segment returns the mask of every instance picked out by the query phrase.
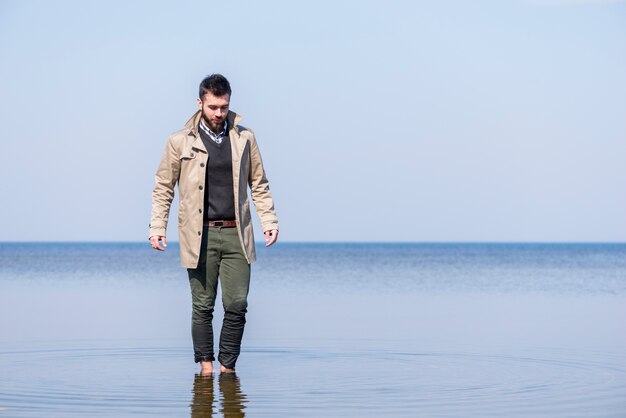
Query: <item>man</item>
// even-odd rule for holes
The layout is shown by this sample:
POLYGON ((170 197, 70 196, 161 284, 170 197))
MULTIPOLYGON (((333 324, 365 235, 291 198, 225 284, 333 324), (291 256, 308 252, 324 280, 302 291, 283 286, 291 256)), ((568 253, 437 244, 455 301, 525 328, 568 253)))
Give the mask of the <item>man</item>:
POLYGON ((154 250, 164 251, 166 246, 166 228, 175 185, 179 188, 179 238, 182 267, 187 268, 192 296, 192 334, 195 362, 201 364, 201 374, 212 374, 214 360, 212 320, 218 281, 221 285, 224 317, 220 338, 218 359, 222 373, 234 372, 244 328, 250 277, 250 264, 256 260, 248 194, 248 186, 265 235, 266 246, 272 246, 278 239, 278 223, 270 190, 255 137, 252 131, 240 125, 241 116, 229 110, 231 90, 228 80, 220 74, 213 74, 200 82, 197 111, 186 124, 185 128, 171 135, 168 140, 156 174, 156 182, 153 192, 149 239, 154 250))

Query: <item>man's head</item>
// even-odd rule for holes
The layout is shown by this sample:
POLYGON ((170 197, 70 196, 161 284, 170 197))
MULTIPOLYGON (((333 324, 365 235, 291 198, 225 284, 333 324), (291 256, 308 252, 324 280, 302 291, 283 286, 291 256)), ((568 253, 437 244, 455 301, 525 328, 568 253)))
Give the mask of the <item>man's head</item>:
POLYGON ((227 79, 223 76, 219 74, 214 74, 202 80, 199 87, 199 97, 197 101, 199 107, 202 111, 203 119, 215 133, 222 130, 228 113, 231 91, 230 85, 227 79))
POLYGON ((199 89, 199 98, 202 99, 209 92, 216 97, 220 97, 226 95, 231 96, 231 89, 230 85, 228 81, 223 75, 219 74, 212 74, 212 75, 205 77, 200 84, 199 89))

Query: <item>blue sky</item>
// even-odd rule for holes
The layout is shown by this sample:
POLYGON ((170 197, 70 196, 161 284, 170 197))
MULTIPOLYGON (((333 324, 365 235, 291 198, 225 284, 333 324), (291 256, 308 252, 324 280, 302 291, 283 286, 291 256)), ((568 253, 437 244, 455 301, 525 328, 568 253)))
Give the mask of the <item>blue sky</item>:
MULTIPOLYGON (((232 109, 245 116, 244 125, 255 129, 276 201, 283 241, 626 241, 626 3, 618 1, 329 1, 299 2, 19 1, 0 0, 0 190, 2 197, 0 241, 136 241, 146 239, 154 174, 167 136, 180 128, 196 108, 197 85, 205 75, 220 71, 233 85, 232 109)), ((176 216, 173 211, 168 236, 176 239, 176 216)))

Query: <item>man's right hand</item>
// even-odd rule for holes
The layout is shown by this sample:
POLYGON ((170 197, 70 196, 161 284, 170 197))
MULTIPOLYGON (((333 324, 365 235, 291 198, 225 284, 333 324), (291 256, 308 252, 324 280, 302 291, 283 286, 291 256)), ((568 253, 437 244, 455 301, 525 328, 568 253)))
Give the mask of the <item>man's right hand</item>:
POLYGON ((151 236, 149 239, 151 243, 153 249, 160 251, 164 251, 167 246, 166 240, 166 236, 151 236), (162 241, 162 246, 161 244, 162 241))

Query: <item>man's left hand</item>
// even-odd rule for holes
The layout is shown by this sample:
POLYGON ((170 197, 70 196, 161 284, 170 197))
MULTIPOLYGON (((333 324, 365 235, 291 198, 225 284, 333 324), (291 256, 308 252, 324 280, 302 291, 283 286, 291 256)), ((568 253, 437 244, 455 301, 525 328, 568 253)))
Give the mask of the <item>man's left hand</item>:
POLYGON ((277 241, 278 237, 278 233, 279 231, 275 229, 271 230, 269 230, 264 232, 265 237, 266 247, 268 247, 272 245, 277 241))

